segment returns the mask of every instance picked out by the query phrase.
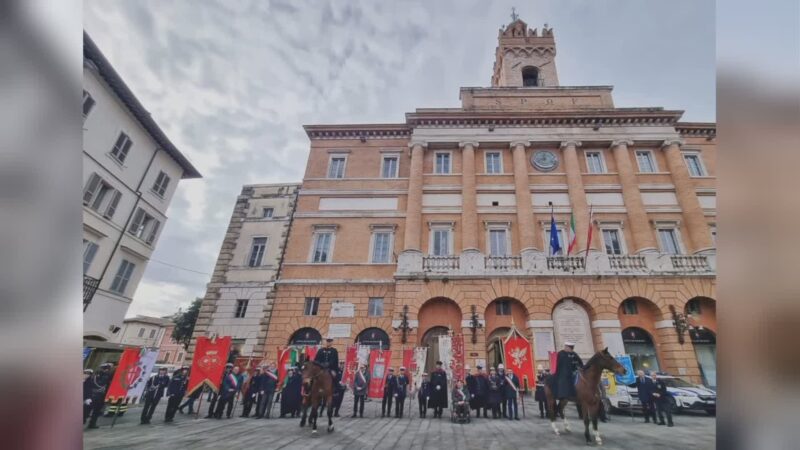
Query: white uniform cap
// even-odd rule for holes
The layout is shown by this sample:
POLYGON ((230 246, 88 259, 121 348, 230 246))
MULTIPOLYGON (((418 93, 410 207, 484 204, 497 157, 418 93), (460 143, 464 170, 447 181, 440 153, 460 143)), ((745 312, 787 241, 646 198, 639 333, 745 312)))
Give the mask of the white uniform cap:
POLYGON ((500 369, 504 369, 504 365, 501 363, 502 364, 498 364, 497 368, 500 369))
POLYGON ((566 341, 564 344, 566 346, 575 347, 575 343, 570 341, 566 341))

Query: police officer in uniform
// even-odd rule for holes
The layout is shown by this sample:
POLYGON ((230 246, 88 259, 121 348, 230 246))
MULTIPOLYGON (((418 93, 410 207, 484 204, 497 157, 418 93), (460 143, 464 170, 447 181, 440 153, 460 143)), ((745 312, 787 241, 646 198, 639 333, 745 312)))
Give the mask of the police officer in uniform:
POLYGON ((397 389, 395 395, 396 399, 395 412, 395 418, 403 418, 404 405, 407 394, 408 384, 409 386, 409 380, 406 374, 406 367, 400 367, 400 374, 397 378, 397 389))
POLYGON ((388 370, 388 374, 385 380, 383 395, 381 406, 381 418, 385 417, 387 413, 390 418, 391 414, 393 400, 396 395, 398 385, 397 384, 397 378, 394 374, 394 369, 390 367, 388 370))
POLYGON ((143 405, 140 421, 140 425, 149 424, 155 409, 160 400, 164 395, 166 389, 169 384, 170 380, 165 367, 160 367, 156 376, 152 377, 147 381, 144 392, 144 407, 143 405))
POLYGON ((447 375, 442 367, 443 365, 442 361, 436 361, 436 369, 432 372, 430 381, 431 391, 429 403, 429 407, 434 408, 434 418, 442 418, 443 409, 448 407, 448 392, 447 375))
MULTIPOLYGON (((205 418, 209 419, 215 417, 216 405, 219 400, 220 393, 218 392, 209 391, 209 405, 208 414, 205 418)), ((224 372, 222 376, 223 381, 227 375, 230 374, 233 368, 233 363, 227 363, 224 372)))
POLYGON ((419 418, 425 418, 427 411, 428 407, 428 403, 430 396, 430 382, 428 379, 428 374, 423 372, 422 377, 419 389, 417 393, 419 406, 419 418))
POLYGON ((91 414, 88 429, 94 429, 99 428, 97 425, 97 419, 102 413, 106 393, 110 385, 111 379, 111 363, 105 363, 100 366, 100 370, 88 379, 89 383, 90 398, 84 401, 84 404, 91 407, 91 414))
POLYGON ((672 405, 670 400, 671 396, 663 379, 659 379, 656 372, 652 372, 652 379, 654 383, 654 387, 652 395, 654 397, 657 408, 658 418, 659 420, 658 425, 665 425, 664 414, 666 414, 667 420, 666 426, 670 427, 674 426, 672 414, 672 405))
POLYGON ((334 338, 328 337, 324 348, 320 349, 315 356, 314 361, 320 364, 324 368, 330 370, 332 377, 334 381, 339 368, 338 352, 332 345, 334 338))
POLYGON ((576 396, 575 383, 575 374, 583 365, 581 358, 574 351, 575 344, 569 341, 564 343, 564 348, 558 352, 556 369, 554 394, 557 400, 566 399, 574 399, 576 396))
POLYGON ((165 422, 167 423, 172 422, 182 399, 185 393, 188 381, 187 377, 188 371, 188 367, 185 366, 175 370, 167 388, 167 395, 168 399, 167 408, 165 414, 165 422))

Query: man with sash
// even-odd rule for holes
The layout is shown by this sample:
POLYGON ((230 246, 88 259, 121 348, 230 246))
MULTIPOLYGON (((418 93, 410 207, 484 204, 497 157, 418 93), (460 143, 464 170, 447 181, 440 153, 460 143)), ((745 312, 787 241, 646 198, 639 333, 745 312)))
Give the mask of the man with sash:
POLYGON ((242 381, 242 377, 239 373, 239 367, 235 365, 230 373, 229 373, 223 378, 219 398, 216 405, 215 418, 221 420, 223 411, 227 406, 226 415, 227 419, 231 417, 234 400, 237 394, 241 389, 242 381))
POLYGON ((358 366, 358 370, 354 376, 353 386, 354 404, 352 418, 355 418, 358 412, 359 417, 363 419, 363 414, 365 401, 368 391, 368 379, 366 374, 364 364, 358 366))
POLYGON ((143 396, 144 400, 140 421, 140 425, 149 424, 155 409, 157 405, 165 394, 166 389, 170 383, 170 378, 167 374, 167 367, 161 367, 156 375, 150 378, 146 383, 143 396))
POLYGON ((520 382, 519 378, 515 375, 511 369, 509 369, 506 374, 505 397, 507 405, 508 419, 511 420, 520 420, 518 414, 518 401, 520 382))
POLYGON ((262 366, 261 380, 260 385, 260 390, 258 394, 258 404, 255 418, 269 418, 271 411, 275 395, 275 391, 277 386, 278 377, 275 363, 271 363, 267 366, 262 366))
MULTIPOLYGON (((208 414, 205 418, 215 418, 216 407, 220 397, 221 389, 221 384, 218 392, 209 391, 209 405, 208 414)), ((233 363, 227 363, 222 376, 223 381, 231 372, 233 368, 233 363)))
POLYGON ((188 379, 188 367, 185 366, 175 370, 167 388, 167 393, 168 401, 165 416, 165 423, 173 422, 176 413, 186 390, 188 379))

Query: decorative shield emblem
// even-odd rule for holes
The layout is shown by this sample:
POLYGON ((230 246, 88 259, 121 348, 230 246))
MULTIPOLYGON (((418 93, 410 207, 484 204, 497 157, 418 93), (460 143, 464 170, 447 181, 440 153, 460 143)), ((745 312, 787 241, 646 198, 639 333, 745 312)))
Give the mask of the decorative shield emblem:
POLYGON ((220 360, 219 355, 217 350, 210 350, 198 360, 198 365, 204 370, 212 370, 210 369, 217 366, 220 364, 220 360))

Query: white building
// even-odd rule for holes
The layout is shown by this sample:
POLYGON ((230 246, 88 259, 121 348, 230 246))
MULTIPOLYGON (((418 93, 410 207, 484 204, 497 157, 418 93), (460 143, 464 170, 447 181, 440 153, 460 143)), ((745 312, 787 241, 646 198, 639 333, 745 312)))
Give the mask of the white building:
POLYGON ((84 32, 83 145, 84 340, 109 341, 123 326, 123 320, 167 218, 166 212, 179 181, 183 179, 201 178, 200 174, 170 141, 121 78, 88 35, 84 32))
POLYGON ((128 318, 124 320, 120 332, 116 333, 113 341, 127 346, 150 347, 160 347, 165 336, 167 330, 173 323, 170 319, 138 315, 132 318, 128 318))

